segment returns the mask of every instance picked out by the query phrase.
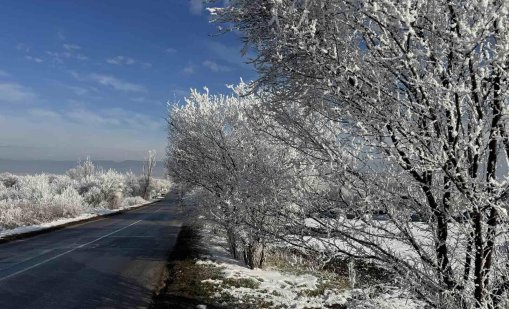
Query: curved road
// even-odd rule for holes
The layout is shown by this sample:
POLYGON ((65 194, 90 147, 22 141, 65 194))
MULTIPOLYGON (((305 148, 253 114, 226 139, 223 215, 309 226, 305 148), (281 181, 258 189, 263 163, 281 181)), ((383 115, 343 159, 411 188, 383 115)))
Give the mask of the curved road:
POLYGON ((62 229, 22 240, 13 241, 0 245, 0 308, 145 308, 150 304, 153 292, 160 284, 168 256, 175 242, 181 223, 175 194, 170 194, 165 199, 135 210, 62 229))

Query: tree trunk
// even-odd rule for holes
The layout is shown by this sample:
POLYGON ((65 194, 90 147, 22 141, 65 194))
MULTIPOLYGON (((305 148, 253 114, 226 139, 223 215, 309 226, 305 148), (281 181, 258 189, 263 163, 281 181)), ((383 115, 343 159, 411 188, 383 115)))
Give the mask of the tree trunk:
POLYGON ((263 266, 264 256, 264 245, 257 241, 252 242, 254 243, 249 243, 244 249, 244 260, 247 266, 252 269, 256 268, 260 268, 263 266))
POLYGON ((236 240, 236 236, 234 231, 232 227, 228 227, 227 230, 227 240, 229 248, 230 254, 236 259, 238 258, 237 245, 236 240))
POLYGON ((481 308, 484 301, 484 280, 483 276, 484 256, 484 243, 482 231, 482 215, 479 210, 475 210, 473 215, 474 225, 474 232, 475 236, 474 240, 475 250, 474 277, 474 283, 475 287, 474 292, 474 297, 476 301, 476 307, 481 308))

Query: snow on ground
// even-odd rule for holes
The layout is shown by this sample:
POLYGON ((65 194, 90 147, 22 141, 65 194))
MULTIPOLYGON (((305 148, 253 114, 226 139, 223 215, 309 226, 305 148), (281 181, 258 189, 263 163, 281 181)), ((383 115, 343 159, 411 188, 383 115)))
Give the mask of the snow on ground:
MULTIPOLYGON (((306 296, 307 293, 317 290, 320 279, 311 274, 297 275, 288 274, 272 269, 265 270, 259 269, 252 270, 236 264, 223 263, 219 263, 208 260, 206 261, 198 261, 197 264, 204 264, 222 268, 225 279, 250 279, 260 284, 256 287, 230 287, 226 292, 238 299, 263 299, 271 302, 275 306, 287 306, 290 308, 319 308, 336 304, 344 304, 350 296, 350 291, 341 291, 326 289, 321 295, 315 296, 306 296)), ((221 285, 223 280, 204 280, 213 284, 221 285)))
MULTIPOLYGON (((411 309, 425 308, 423 303, 410 299, 408 295, 400 289, 388 286, 364 289, 349 289, 347 279, 344 278, 343 286, 339 286, 335 282, 330 282, 328 278, 319 272, 306 272, 298 271, 294 273, 273 268, 252 270, 244 266, 242 262, 232 259, 224 247, 224 242, 220 238, 207 236, 209 243, 209 250, 210 256, 205 260, 198 260, 197 264, 221 268, 224 280, 213 280, 209 279, 201 282, 215 285, 221 288, 222 293, 227 293, 239 301, 239 303, 252 301, 259 299, 272 303, 275 308, 326 308, 339 305, 344 305, 349 308, 411 309), (237 287, 223 283, 229 280, 239 281, 246 280, 257 284, 237 287)), ((220 292, 216 296, 220 298, 220 292)))
POLYGON ((48 229, 64 225, 71 223, 85 220, 104 215, 111 214, 126 210, 133 208, 137 208, 150 203, 150 202, 128 206, 125 206, 114 210, 108 209, 97 209, 92 212, 83 214, 76 217, 70 218, 66 218, 60 219, 45 223, 34 225, 20 227, 12 229, 8 229, 4 230, 0 229, 0 239, 10 236, 19 235, 48 229))

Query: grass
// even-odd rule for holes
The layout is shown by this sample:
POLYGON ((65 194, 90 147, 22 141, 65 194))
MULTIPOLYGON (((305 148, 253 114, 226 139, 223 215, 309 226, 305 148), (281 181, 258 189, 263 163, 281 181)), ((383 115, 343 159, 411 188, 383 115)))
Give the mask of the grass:
MULTIPOLYGON (((204 253, 198 226, 189 226, 185 225, 180 232, 168 266, 168 278, 165 286, 159 295, 155 297, 152 308, 193 308, 200 304, 207 305, 208 309, 221 308, 255 309, 260 308, 286 308, 286 305, 276 306, 270 301, 270 296, 282 296, 278 291, 261 290, 260 286, 265 281, 261 278, 225 278, 222 267, 204 263, 196 263, 204 253), (228 290, 241 288, 257 290, 248 296, 232 295, 228 290)), ((325 265, 318 265, 317 261, 297 250, 276 248, 266 252, 266 267, 276 269, 280 272, 297 276, 310 274, 318 278, 316 288, 312 289, 297 286, 291 281, 284 281, 287 285, 296 288, 302 288, 297 294, 302 297, 318 297, 325 294, 329 290, 342 291, 350 288, 348 273, 348 260, 342 259, 337 259, 325 265)), ((358 286, 365 286, 388 281, 391 277, 390 273, 380 269, 374 265, 360 261, 356 263, 357 281, 358 286)), ((345 305, 335 304, 326 308, 345 309, 345 305)))
POLYGON ((201 282, 206 279, 217 280, 223 279, 222 273, 220 268, 208 265, 196 264, 194 260, 185 260, 183 261, 178 261, 174 263, 171 275, 172 277, 171 283, 167 286, 167 294, 177 296, 189 298, 204 301, 210 300, 218 290, 215 284, 208 282, 201 282))
POLYGON ((249 278, 241 278, 235 279, 231 278, 227 278, 222 280, 222 286, 226 288, 231 287, 239 288, 242 287, 252 289, 256 289, 260 286, 260 282, 256 280, 249 278))
MULTIPOLYGON (((376 265, 372 263, 360 260, 355 260, 356 282, 356 287, 362 288, 371 286, 379 284, 383 284, 391 282, 395 276, 391 272, 376 265)), ((328 263, 324 266, 324 270, 330 273, 334 273, 341 277, 348 278, 348 264, 349 260, 347 259, 336 258, 328 263)))

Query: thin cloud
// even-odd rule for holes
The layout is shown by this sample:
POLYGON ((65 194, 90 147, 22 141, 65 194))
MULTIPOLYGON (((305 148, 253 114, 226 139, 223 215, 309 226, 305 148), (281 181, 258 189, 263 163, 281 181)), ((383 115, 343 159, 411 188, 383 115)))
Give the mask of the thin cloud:
POLYGON ((195 73, 195 65, 191 64, 190 64, 186 66, 183 70, 184 73, 190 75, 195 73))
POLYGON ((60 40, 64 41, 66 38, 66 37, 63 31, 61 31, 61 30, 57 32, 57 35, 60 40))
POLYGON ((73 91, 76 95, 81 96, 88 94, 90 91, 87 89, 82 87, 76 86, 65 86, 69 89, 73 91))
POLYGON ((244 69, 252 69, 250 65, 247 64, 248 58, 242 56, 241 52, 241 48, 236 46, 228 46, 223 44, 216 41, 212 41, 208 43, 208 48, 211 53, 217 58, 232 66, 238 67, 244 69))
POLYGON ((203 11, 204 7, 203 4, 203 0, 190 0, 190 4, 189 9, 191 14, 196 15, 201 15, 203 11))
POLYGON ((168 48, 164 51, 169 54, 173 54, 177 53, 178 50, 174 48, 170 48, 172 47, 168 48))
POLYGON ((54 62, 61 64, 63 64, 65 59, 75 59, 81 61, 89 60, 87 56, 82 54, 77 53, 79 54, 74 53, 75 49, 65 49, 67 50, 63 52, 47 51, 46 50, 46 54, 51 57, 54 62))
POLYGON ((19 84, 15 83, 0 83, 0 102, 13 103, 29 103, 34 101, 38 96, 31 90, 19 84))
POLYGON ((74 44, 63 44, 63 46, 65 50, 70 51, 81 50, 81 46, 74 44))
POLYGON ((106 61, 107 63, 117 65, 131 65, 136 63, 136 62, 133 58, 119 55, 108 59, 106 61))
POLYGON ((231 71, 231 68, 217 64, 216 62, 210 60, 206 60, 201 64, 205 67, 214 72, 226 72, 231 71))
POLYGON ((36 57, 33 57, 29 55, 28 55, 24 57, 26 58, 26 59, 30 61, 37 62, 35 63, 40 63, 44 62, 44 60, 40 58, 36 57))
POLYGON ((27 44, 23 43, 19 43, 16 45, 16 49, 23 52, 28 53, 29 53, 31 49, 27 44))
POLYGON ((133 98, 130 98, 131 101, 138 103, 142 103, 146 102, 146 98, 144 97, 137 97, 133 98))
POLYGON ((161 119, 119 108, 93 111, 83 108, 73 108, 68 110, 59 111, 48 109, 33 109, 18 115, 3 116, 0 109, 0 137, 2 152, 6 157, 30 159, 42 158, 65 159, 74 159, 89 154, 97 158, 106 158, 115 160, 136 159, 143 158, 147 149, 157 149, 159 153, 164 153, 164 148, 165 128, 165 121, 161 119), (27 146, 35 151, 27 151, 27 146))
POLYGON ((55 119, 60 118, 60 114, 54 111, 46 109, 31 109, 28 111, 29 115, 40 118, 45 119, 55 119))
POLYGON ((66 114, 71 120, 85 124, 102 125, 111 125, 115 126, 121 124, 121 121, 118 119, 110 117, 106 117, 102 115, 87 110, 81 109, 83 110, 77 110, 71 111, 66 114))
POLYGON ((88 79, 97 83, 104 86, 110 87, 116 90, 130 92, 145 92, 147 91, 146 87, 142 85, 124 81, 110 75, 106 75, 102 74, 93 73, 88 75, 88 79))
POLYGON ((10 77, 10 74, 7 72, 3 70, 0 70, 0 77, 10 77))
POLYGON ((83 61, 90 59, 88 57, 82 54, 78 54, 74 57, 78 60, 83 61))

